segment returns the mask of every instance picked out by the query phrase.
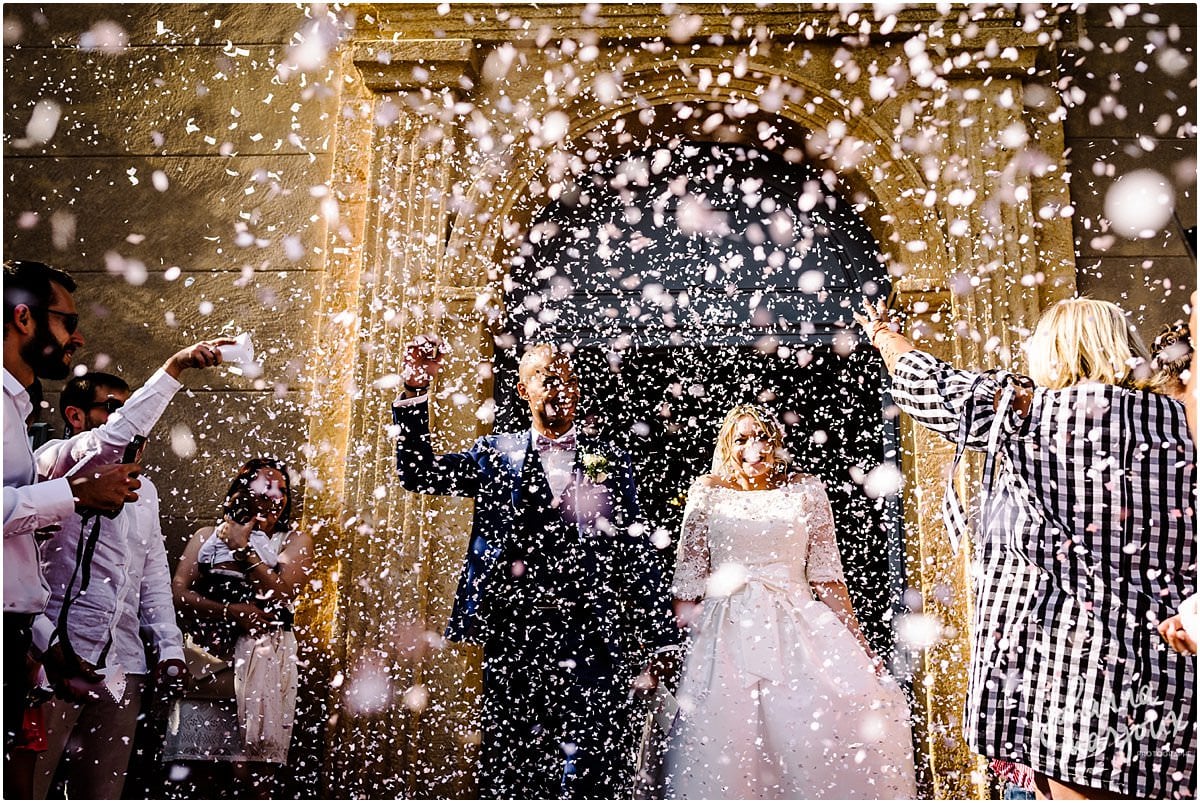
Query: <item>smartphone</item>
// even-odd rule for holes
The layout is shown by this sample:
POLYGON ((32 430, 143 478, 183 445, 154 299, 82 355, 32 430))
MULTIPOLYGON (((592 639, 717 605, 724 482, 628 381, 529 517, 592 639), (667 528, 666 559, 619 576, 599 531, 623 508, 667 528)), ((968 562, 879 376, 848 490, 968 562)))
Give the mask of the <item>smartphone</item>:
POLYGON ((136 462, 138 454, 146 443, 146 438, 142 436, 138 435, 132 438, 125 450, 123 456, 122 463, 127 464, 136 462))
MULTIPOLYGON (((138 454, 146 442, 146 438, 142 436, 138 435, 133 437, 125 449, 122 459, 122 464, 127 464, 136 462, 138 454)), ((112 512, 102 511, 102 514, 107 518, 114 518, 120 513, 120 509, 112 512)), ((136 474, 132 474, 129 476, 136 476, 136 474)))

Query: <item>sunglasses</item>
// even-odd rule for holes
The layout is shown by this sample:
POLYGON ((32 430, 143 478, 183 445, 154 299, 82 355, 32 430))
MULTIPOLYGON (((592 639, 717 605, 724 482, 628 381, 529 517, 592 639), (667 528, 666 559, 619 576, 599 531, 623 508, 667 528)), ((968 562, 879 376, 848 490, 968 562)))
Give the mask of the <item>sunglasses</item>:
POLYGON ((123 407, 124 402, 114 398, 109 398, 103 401, 88 404, 87 409, 104 408, 107 413, 111 414, 123 407))
POLYGON ((74 334, 78 328, 80 317, 78 313, 68 313, 52 309, 46 309, 47 314, 55 315, 61 318, 63 322, 63 326, 68 335, 74 334))

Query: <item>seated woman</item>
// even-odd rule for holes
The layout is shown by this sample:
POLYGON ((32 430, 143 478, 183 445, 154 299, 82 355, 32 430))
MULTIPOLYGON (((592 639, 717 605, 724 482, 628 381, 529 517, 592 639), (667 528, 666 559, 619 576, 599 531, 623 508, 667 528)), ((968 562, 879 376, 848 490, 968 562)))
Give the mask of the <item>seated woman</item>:
POLYGON ((202 650, 232 665, 234 693, 223 698, 209 691, 202 700, 191 696, 175 702, 168 724, 164 761, 181 763, 171 771, 171 778, 202 790, 223 788, 202 783, 219 783, 212 762, 228 763, 243 792, 270 798, 276 768, 287 763, 297 691, 296 641, 292 628, 291 606, 311 570, 312 544, 310 536, 291 527, 292 499, 290 477, 285 463, 260 456, 243 465, 229 488, 223 507, 223 519, 217 526, 198 529, 186 548, 173 579, 176 608, 186 624, 191 650, 202 650))
POLYGON ((689 492, 673 588, 681 621, 690 622, 691 641, 678 691, 680 715, 670 735, 665 765, 668 798, 744 799, 767 798, 912 798, 916 793, 909 709, 903 693, 870 649, 854 617, 834 536, 832 513, 822 482, 814 476, 787 473, 780 425, 766 411, 747 405, 733 408, 720 429, 712 473, 696 481, 689 492))

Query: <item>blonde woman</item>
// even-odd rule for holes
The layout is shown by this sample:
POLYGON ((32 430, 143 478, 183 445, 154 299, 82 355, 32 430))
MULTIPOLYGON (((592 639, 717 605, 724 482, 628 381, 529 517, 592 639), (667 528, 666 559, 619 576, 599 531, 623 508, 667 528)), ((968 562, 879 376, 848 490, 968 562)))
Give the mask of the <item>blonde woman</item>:
POLYGON ((828 798, 910 798, 916 794, 908 707, 901 689, 885 671, 862 635, 851 605, 834 536, 832 514, 823 484, 816 477, 788 472, 780 426, 770 414, 754 406, 738 406, 727 415, 718 435, 712 473, 697 480, 689 492, 673 586, 680 621, 688 623, 691 639, 678 692, 680 714, 671 733, 666 760, 667 797, 683 799, 828 798))
POLYGON ((1039 796, 1058 799, 1195 797, 1195 663, 1164 647, 1155 630, 1195 588, 1194 507, 1189 497, 1195 484, 1195 457, 1182 403, 1147 389, 1152 382, 1148 351, 1118 306, 1080 297, 1059 302, 1046 310, 1025 348, 1031 376, 960 371, 920 350, 897 332, 885 304, 868 305, 859 320, 893 376, 892 398, 911 418, 965 448, 985 452, 983 492, 974 538, 976 608, 964 730, 970 747, 982 755, 1031 767, 1039 796))

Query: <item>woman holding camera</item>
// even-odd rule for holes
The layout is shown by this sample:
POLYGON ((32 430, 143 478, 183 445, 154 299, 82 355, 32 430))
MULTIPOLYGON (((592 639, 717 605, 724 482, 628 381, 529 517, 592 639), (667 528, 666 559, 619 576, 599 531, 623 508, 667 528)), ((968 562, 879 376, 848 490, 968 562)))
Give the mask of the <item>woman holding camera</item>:
POLYGON ((174 781, 201 782, 215 768, 205 762, 227 762, 244 793, 269 799, 276 768, 287 763, 298 681, 291 606, 312 568, 312 542, 309 534, 293 529, 291 480, 284 462, 260 456, 242 466, 226 494, 221 523, 198 530, 186 548, 173 578, 175 604, 189 634, 188 654, 196 680, 194 692, 174 704, 168 724, 164 762, 187 762, 170 773, 174 781))

